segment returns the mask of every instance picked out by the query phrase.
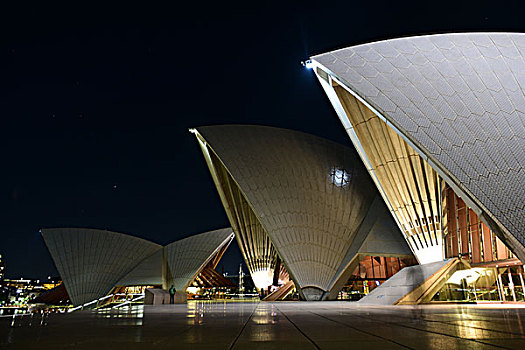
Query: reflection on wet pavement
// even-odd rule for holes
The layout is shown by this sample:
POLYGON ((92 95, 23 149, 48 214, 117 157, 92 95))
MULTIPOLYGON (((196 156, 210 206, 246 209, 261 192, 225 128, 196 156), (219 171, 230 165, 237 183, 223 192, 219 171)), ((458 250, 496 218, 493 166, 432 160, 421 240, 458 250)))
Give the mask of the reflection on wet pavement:
POLYGON ((9 317, 0 318, 0 348, 15 349, 59 348, 86 349, 95 347, 117 349, 183 348, 202 349, 246 349, 250 348, 309 349, 371 348, 392 349, 446 349, 497 348, 525 349, 525 308, 515 305, 453 305, 378 307, 362 306, 349 302, 279 302, 275 303, 194 301, 184 305, 136 306, 129 308, 76 312, 69 314, 34 315, 15 318, 9 317))

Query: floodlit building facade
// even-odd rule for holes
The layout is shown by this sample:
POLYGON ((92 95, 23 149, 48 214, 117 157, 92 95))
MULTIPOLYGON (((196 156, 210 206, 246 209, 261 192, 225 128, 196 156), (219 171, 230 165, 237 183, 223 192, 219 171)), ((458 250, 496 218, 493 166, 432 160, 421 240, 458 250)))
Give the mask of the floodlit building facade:
POLYGON ((216 230, 188 237, 170 244, 164 247, 155 243, 130 235, 103 230, 78 228, 41 229, 42 235, 74 306, 81 305, 103 297, 116 288, 131 286, 151 286, 166 289, 173 285, 179 291, 184 291, 207 268, 214 269, 235 235, 230 228, 216 230))
POLYGON ((300 132, 263 126, 230 125, 222 126, 201 127, 191 130, 196 136, 252 277, 257 288, 264 289, 271 285, 278 277, 282 264, 304 299, 310 300, 334 299, 358 264, 360 255, 411 256, 411 252, 399 232, 355 151, 334 142, 300 132))
POLYGON ((525 256, 525 35, 513 33, 466 33, 423 36, 388 40, 350 47, 312 57, 310 64, 387 206, 418 261, 423 264, 454 257, 466 258, 474 267, 506 267, 503 281, 501 270, 491 278, 483 277, 497 282, 499 295, 505 300, 503 285, 507 285, 516 300, 515 285, 524 290, 522 262, 525 256), (510 266, 518 266, 512 274, 510 266))

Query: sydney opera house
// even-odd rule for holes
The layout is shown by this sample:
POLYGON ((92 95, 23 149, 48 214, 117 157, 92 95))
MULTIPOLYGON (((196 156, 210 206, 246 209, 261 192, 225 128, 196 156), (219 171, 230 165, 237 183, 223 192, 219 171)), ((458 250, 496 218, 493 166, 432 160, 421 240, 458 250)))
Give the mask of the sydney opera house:
POLYGON ((356 268, 361 256, 411 257, 410 249, 397 229, 393 220, 356 153, 348 147, 314 136, 295 131, 259 126, 231 125, 203 127, 193 130, 200 145, 230 222, 255 284, 259 288, 266 288, 285 271, 302 297, 307 300, 335 299, 343 286, 356 268))
POLYGON ((59 272, 72 304, 76 306, 92 302, 128 287, 134 287, 142 290, 146 287, 156 288, 166 290, 173 285, 177 291, 183 292, 197 281, 218 274, 214 269, 231 242, 234 235, 230 227, 191 236, 164 246, 130 235, 103 230, 79 228, 56 228, 54 229, 42 229, 41 233, 59 272))
POLYGON ((421 264, 435 263, 450 258, 458 258, 471 265, 470 274, 479 277, 461 278, 463 284, 496 284, 501 299, 523 299, 523 263, 525 256, 525 59, 525 35, 506 33, 469 33, 435 35, 388 40, 346 48, 312 57, 311 66, 373 181, 415 256, 421 264))
POLYGON ((413 254, 419 264, 403 269, 362 301, 370 303, 419 303, 433 300, 496 299, 506 301, 523 301, 525 287, 522 262, 525 257, 525 189, 523 184, 525 160, 525 62, 521 54, 525 52, 525 35, 476 33, 435 35, 397 39, 356 46, 312 57, 309 63, 348 134, 357 152, 332 142, 298 132, 259 126, 215 126, 192 129, 200 145, 225 209, 256 285, 262 288, 275 282, 285 272, 305 300, 333 300, 365 257, 401 257, 413 254))
POLYGON ((295 289, 303 300, 333 300, 341 296, 341 292, 360 284, 366 291, 362 304, 416 304, 434 301, 524 301, 525 211, 525 35, 502 33, 474 33, 434 35, 396 39, 355 46, 312 57, 309 63, 353 144, 349 147, 305 133, 266 126, 234 125, 204 126, 189 130, 195 135, 232 228, 205 233, 177 241, 165 247, 131 236, 105 231, 82 229, 50 229, 41 231, 74 304, 78 305, 106 294, 118 286, 149 285, 164 288, 172 284, 183 291, 206 269, 213 269, 232 240, 236 240, 256 287, 267 300, 283 299, 285 292, 295 289))

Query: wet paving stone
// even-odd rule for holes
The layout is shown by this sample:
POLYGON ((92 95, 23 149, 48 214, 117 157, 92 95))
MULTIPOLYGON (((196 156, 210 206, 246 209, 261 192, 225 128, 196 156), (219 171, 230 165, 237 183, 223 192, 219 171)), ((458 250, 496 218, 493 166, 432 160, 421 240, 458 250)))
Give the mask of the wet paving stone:
POLYGON ((182 305, 142 306, 127 308, 93 311, 88 310, 64 314, 53 314, 49 316, 17 317, 14 322, 10 317, 0 318, 0 349, 110 349, 328 349, 508 349, 525 349, 525 305, 438 305, 381 307, 361 306, 352 302, 243 302, 197 301, 182 305))

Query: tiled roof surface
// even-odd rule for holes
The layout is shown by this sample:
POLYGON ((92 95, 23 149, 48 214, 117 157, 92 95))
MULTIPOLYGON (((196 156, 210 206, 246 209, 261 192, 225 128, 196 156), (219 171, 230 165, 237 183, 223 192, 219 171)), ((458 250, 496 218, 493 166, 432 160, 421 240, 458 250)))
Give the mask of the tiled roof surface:
POLYGON ((106 295, 116 283, 120 279, 144 260, 162 248, 162 246, 146 240, 128 235, 109 231, 83 228, 58 228, 54 229, 42 229, 42 235, 63 281, 73 304, 80 305, 106 295))
MULTIPOLYGON (((261 126, 229 125, 197 128, 212 150, 217 154, 241 189, 276 247, 288 270, 300 287, 315 287, 326 291, 335 277, 377 192, 366 170, 356 153, 351 149, 325 139, 295 131, 261 126)), ((389 217, 393 233, 400 234, 393 220, 389 217)))
POLYGON ((523 245, 525 238, 525 35, 510 33, 472 33, 468 34, 445 34, 389 40, 351 47, 312 57, 396 127, 428 157, 465 189, 523 245))
POLYGON ((173 280, 173 286, 181 292, 202 269, 218 250, 222 246, 229 243, 233 238, 233 232, 231 228, 225 228, 195 235, 173 242, 165 247, 168 263, 173 280))

